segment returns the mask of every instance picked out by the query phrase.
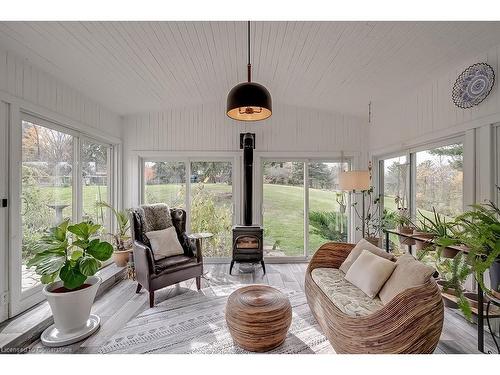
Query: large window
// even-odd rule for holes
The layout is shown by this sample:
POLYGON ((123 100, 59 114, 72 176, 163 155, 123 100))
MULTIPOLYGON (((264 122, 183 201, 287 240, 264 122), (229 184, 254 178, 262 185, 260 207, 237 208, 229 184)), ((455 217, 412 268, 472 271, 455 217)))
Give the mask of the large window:
POLYGON ((102 225, 109 229, 111 228, 109 210, 103 208, 96 205, 96 203, 101 201, 110 202, 109 175, 111 146, 88 140, 81 141, 81 163, 82 185, 82 219, 89 220, 102 225))
POLYGON ((32 269, 26 269, 27 260, 34 254, 33 249, 46 229, 59 223, 64 219, 73 217, 73 148, 74 138, 70 135, 26 121, 22 121, 22 150, 21 183, 22 252, 22 291, 31 288, 39 284, 39 278, 32 269))
POLYGON ((496 201, 500 206, 500 125, 499 125, 495 127, 496 133, 496 142, 495 151, 496 159, 495 157, 496 169, 496 201))
POLYGON ((321 245, 328 241, 347 242, 348 238, 348 218, 347 214, 348 210, 347 194, 339 190, 338 182, 340 172, 347 169, 347 163, 331 162, 310 162, 308 165, 308 188, 309 202, 308 207, 309 211, 308 215, 309 223, 309 255, 316 251, 321 245))
MULTIPOLYGON (((407 212, 410 212, 409 189, 410 165, 408 155, 401 155, 399 156, 385 159, 380 161, 380 167, 383 174, 381 175, 382 185, 382 194, 383 210, 385 210, 389 213, 398 212, 398 209, 403 209, 407 212)), ((389 239, 392 247, 395 250, 400 249, 400 246, 397 235, 391 234, 389 239)))
POLYGON ((415 203, 416 213, 421 212, 424 216, 429 216, 434 208, 439 213, 446 217, 453 218, 463 211, 463 143, 458 143, 416 152, 415 203))
POLYGON ((291 161, 264 161, 263 166, 263 210, 264 244, 265 256, 304 256, 304 163, 291 161))
POLYGON ((231 257, 232 235, 231 230, 233 223, 233 162, 226 160, 172 160, 168 161, 143 161, 143 178, 144 184, 142 201, 147 204, 158 203, 165 203, 171 207, 176 207, 186 209, 188 216, 189 232, 210 232, 214 236, 203 241, 203 252, 205 257, 231 257))
MULTIPOLYGON (((410 152, 406 155, 401 155, 380 160, 379 166, 380 170, 380 182, 379 186, 384 209, 391 211, 403 208, 412 214, 413 222, 418 225, 422 215, 430 218, 433 213, 433 208, 439 214, 449 219, 453 218, 463 211, 463 170, 464 150, 462 141, 457 141, 435 147, 421 148, 410 152)), ((390 235, 391 246, 395 249, 401 247, 396 235, 390 235)))
POLYGON ((232 239, 232 223, 233 219, 232 210, 233 199, 232 188, 232 163, 223 161, 210 162, 202 161, 191 162, 191 198, 190 202, 191 220, 191 232, 211 232, 214 236, 206 241, 204 245, 204 256, 211 257, 227 257, 231 256, 232 239))
POLYGON ((185 208, 186 190, 186 167, 185 163, 176 161, 161 161, 157 162, 144 162, 144 180, 145 184, 144 201, 147 204, 163 202, 167 204, 171 207, 185 208))
MULTIPOLYGON (((93 140, 66 128, 23 113, 19 130, 14 131, 21 143, 20 164, 16 164, 13 157, 13 180, 20 180, 19 202, 14 205, 16 209, 12 216, 12 225, 20 224, 19 236, 14 236, 11 248, 11 262, 13 270, 19 269, 19 273, 14 272, 10 275, 13 306, 13 313, 19 312, 37 302, 43 297, 39 290, 41 286, 39 279, 32 268, 28 269, 25 264, 33 254, 35 245, 46 230, 66 219, 74 221, 89 220, 104 225, 103 235, 111 230, 111 218, 107 210, 98 208, 97 202, 104 201, 113 204, 111 189, 112 146, 93 140)), ((13 228, 13 232, 17 234, 17 229, 13 228)))
POLYGON ((299 161, 267 160, 262 163, 263 179, 263 208, 264 248, 266 256, 282 256, 303 257, 312 255, 323 243, 330 241, 346 242, 348 238, 348 209, 347 196, 338 190, 338 178, 340 171, 347 168, 347 163, 315 161, 309 160, 299 161))

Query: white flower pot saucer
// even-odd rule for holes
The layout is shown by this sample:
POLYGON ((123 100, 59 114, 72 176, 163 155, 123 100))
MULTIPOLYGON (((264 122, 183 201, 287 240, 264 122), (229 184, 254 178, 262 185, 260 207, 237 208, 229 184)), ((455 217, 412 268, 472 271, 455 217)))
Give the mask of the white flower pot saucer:
POLYGON ((50 347, 59 347, 69 345, 82 340, 93 334, 99 328, 100 324, 100 317, 91 313, 86 323, 86 325, 82 329, 73 331, 68 333, 64 333, 60 331, 53 324, 44 331, 41 336, 41 340, 44 345, 50 347))

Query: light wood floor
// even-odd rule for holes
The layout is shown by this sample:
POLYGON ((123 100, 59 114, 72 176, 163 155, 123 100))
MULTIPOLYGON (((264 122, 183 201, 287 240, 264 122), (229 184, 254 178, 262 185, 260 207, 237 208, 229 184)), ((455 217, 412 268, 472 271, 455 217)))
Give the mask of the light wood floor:
MULTIPOLYGON (((94 353, 111 336, 133 318, 149 307, 148 302, 147 292, 135 293, 136 282, 124 279, 96 300, 92 311, 102 318, 102 326, 96 334, 84 341, 62 349, 58 352, 81 353, 94 353)), ((229 265, 223 264, 205 264, 206 275, 202 282, 202 287, 233 284, 248 284, 257 283, 295 290, 304 290, 304 276, 307 264, 300 263, 298 264, 266 264, 267 275, 263 275, 261 268, 256 266, 256 273, 240 273, 236 264, 231 277, 228 273, 229 265)), ((436 353, 477 353, 476 326, 469 323, 454 310, 446 308, 444 328, 436 353)), ((188 289, 197 290, 193 279, 156 292, 156 304, 186 291, 188 289)), ((485 350, 495 353, 494 344, 486 329, 485 334, 485 350)), ((31 349, 35 352, 47 352, 39 341, 31 345, 31 349)))

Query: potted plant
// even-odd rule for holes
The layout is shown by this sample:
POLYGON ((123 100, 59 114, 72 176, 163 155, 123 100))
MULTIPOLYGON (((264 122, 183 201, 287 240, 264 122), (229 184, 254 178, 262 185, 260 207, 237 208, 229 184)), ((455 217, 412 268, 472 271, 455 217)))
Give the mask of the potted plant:
POLYGON ((118 211, 112 206, 106 202, 102 201, 96 203, 99 208, 106 208, 110 209, 114 216, 116 220, 117 224, 117 231, 114 233, 110 233, 113 239, 115 246, 113 254, 113 259, 115 263, 118 267, 123 267, 127 266, 129 259, 129 255, 131 251, 130 240, 130 236, 126 235, 130 227, 129 222, 129 217, 127 211, 118 211))
POLYGON ((370 189, 363 191, 363 200, 368 199, 368 200, 363 213, 359 213, 357 208, 358 202, 354 202, 352 205, 358 218, 365 225, 361 226, 357 226, 355 230, 362 230, 362 227, 364 226, 364 233, 362 233, 363 238, 376 246, 381 246, 381 236, 384 229, 393 225, 394 221, 394 213, 384 210, 380 213, 380 197, 373 198, 374 189, 371 186, 370 189))
MULTIPOLYGON (((57 343, 59 338, 66 344, 71 337, 83 338, 94 331, 89 331, 89 318, 92 305, 101 280, 96 274, 100 267, 102 261, 106 261, 111 257, 113 250, 112 245, 96 237, 102 226, 85 221, 71 226, 69 220, 65 220, 57 226, 50 229, 41 238, 35 248, 35 254, 28 262, 27 267, 34 267, 37 274, 41 276, 41 282, 45 285, 43 292, 47 299, 52 311, 56 330, 49 337, 51 344, 57 343)), ((93 323, 96 330, 99 325, 99 321, 93 323)))
MULTIPOLYGON (((435 245, 433 241, 436 238, 443 238, 448 237, 450 230, 454 223, 449 222, 441 215, 437 213, 433 206, 433 217, 428 217, 419 212, 421 219, 419 219, 419 225, 412 233, 420 238, 415 238, 416 246, 417 251, 429 247, 434 247, 435 245)), ((443 246, 442 252, 444 257, 454 257, 458 252, 443 246)))
MULTIPOLYGON (((409 210, 406 208, 399 208, 395 214, 394 221, 398 228, 398 232, 409 235, 413 234, 414 226, 410 218, 409 210)), ((404 245, 414 245, 416 240, 407 237, 399 236, 399 242, 404 245)))
MULTIPOLYGON (((484 203, 472 205, 472 209, 458 216, 455 220, 456 225, 452 236, 465 245, 469 249, 466 256, 467 261, 470 266, 470 271, 486 293, 498 297, 500 290, 500 208, 494 203, 490 201, 484 203), (490 288, 487 288, 483 280, 484 274, 489 269, 490 281, 490 288)), ((464 291, 460 287, 460 292, 464 291)), ((469 306, 465 306, 466 311, 469 306)))

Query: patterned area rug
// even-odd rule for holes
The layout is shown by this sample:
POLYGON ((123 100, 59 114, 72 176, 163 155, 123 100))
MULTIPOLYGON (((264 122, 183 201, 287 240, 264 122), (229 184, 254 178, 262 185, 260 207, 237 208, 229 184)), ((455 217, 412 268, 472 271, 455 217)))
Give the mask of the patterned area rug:
MULTIPOLYGON (((198 292, 189 290, 187 292, 165 301, 139 315, 113 336, 99 349, 99 353, 133 353, 224 354, 249 353, 234 344, 226 325, 225 318, 225 307, 228 295, 239 286, 227 287, 211 287, 198 292)), ((282 290, 288 297, 292 306, 293 315, 292 323, 285 341, 281 346, 269 352, 279 354, 334 353, 333 349, 326 338, 322 333, 307 304, 303 291, 282 290)))

